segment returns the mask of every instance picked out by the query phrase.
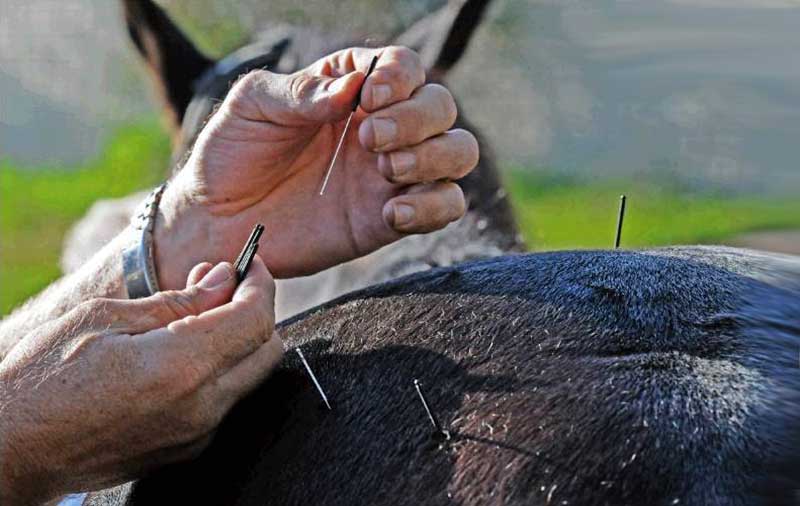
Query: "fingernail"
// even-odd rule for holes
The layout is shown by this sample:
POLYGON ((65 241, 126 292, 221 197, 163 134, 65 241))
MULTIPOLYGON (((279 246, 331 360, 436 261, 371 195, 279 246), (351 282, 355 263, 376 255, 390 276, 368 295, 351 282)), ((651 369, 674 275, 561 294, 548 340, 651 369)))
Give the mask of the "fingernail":
POLYGON ((404 226, 408 224, 413 220, 415 211, 413 207, 407 204, 393 204, 393 221, 392 225, 395 227, 400 227, 404 226))
POLYGON ((390 99, 392 94, 392 90, 390 85, 386 84, 380 84, 372 87, 372 102, 373 108, 377 108, 387 103, 390 99))
POLYGON ((230 264, 223 262, 218 264, 205 275, 198 284, 199 288, 211 289, 219 286, 223 284, 231 278, 233 274, 233 270, 230 264))
POLYGON ((414 168, 416 164, 416 157, 413 153, 407 152, 394 152, 389 155, 393 176, 398 177, 406 174, 414 168))
POLYGON ((397 133, 397 126, 394 120, 383 118, 372 119, 372 125, 375 147, 381 147, 393 141, 397 133))

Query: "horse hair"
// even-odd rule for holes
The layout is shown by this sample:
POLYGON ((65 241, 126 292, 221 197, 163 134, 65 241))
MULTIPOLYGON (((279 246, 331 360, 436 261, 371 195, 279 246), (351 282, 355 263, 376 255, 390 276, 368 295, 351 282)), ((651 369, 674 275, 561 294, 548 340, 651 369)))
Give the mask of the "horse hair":
POLYGON ((301 346, 331 400, 333 411, 328 412, 293 352, 261 388, 234 408, 205 452, 196 460, 171 466, 137 482, 91 496, 89 504, 353 505, 706 504, 722 505, 797 504, 800 499, 800 258, 726 248, 685 247, 643 251, 559 252, 509 256, 428 271, 346 295, 282 323, 279 329, 288 346, 301 346), (451 441, 436 439, 414 389, 413 378, 423 381, 432 408, 452 435, 451 441))

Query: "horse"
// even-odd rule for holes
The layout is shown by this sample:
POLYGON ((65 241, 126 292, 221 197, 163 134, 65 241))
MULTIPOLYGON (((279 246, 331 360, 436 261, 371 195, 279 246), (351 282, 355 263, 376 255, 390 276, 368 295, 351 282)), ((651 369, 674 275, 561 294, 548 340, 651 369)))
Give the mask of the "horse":
MULTIPOLYGON (((130 37, 146 64, 172 128, 174 149, 172 166, 179 167, 207 119, 238 78, 251 70, 265 68, 284 73, 295 71, 338 49, 358 45, 358 38, 322 34, 306 28, 279 26, 260 33, 257 39, 216 62, 202 54, 153 0, 123 0, 122 5, 130 37)), ((477 134, 481 151, 481 159, 476 169, 460 183, 468 203, 467 215, 460 221, 432 234, 407 237, 370 255, 309 277, 278 281, 276 312, 279 317, 286 317, 350 291, 417 271, 464 261, 526 250, 491 150, 479 133, 461 114, 455 125, 477 134)), ((386 37, 385 44, 405 45, 418 51, 426 67, 429 80, 441 82, 462 57, 490 2, 486 0, 452 0, 439 10, 422 18, 402 33, 386 37)), ((75 270, 125 227, 144 194, 136 194, 127 198, 97 202, 67 236, 62 257, 62 268, 66 273, 75 270)))
MULTIPOLYGON (((492 157, 484 143, 481 165, 462 184, 470 206, 465 220, 429 237, 410 237, 367 258, 308 279, 283 281, 277 292, 306 299, 278 301, 281 317, 349 290, 355 290, 284 320, 278 327, 290 351, 278 371, 225 418, 210 446, 193 460, 169 466, 139 480, 89 495, 86 505, 186 504, 373 504, 377 505, 670 504, 788 505, 800 503, 800 258, 720 247, 685 247, 636 251, 593 251, 526 254, 492 157), (328 411, 295 349, 300 347, 332 405, 328 411)), ((298 29, 279 29, 216 63, 201 55, 162 10, 147 0, 123 2, 132 38, 148 63, 176 129, 175 159, 178 164, 208 115, 236 78, 254 67, 289 72, 334 49, 348 45, 298 29)), ((421 51, 432 79, 442 79, 462 54, 488 2, 454 2, 392 40, 421 51)))
POLYGON ((724 247, 678 247, 654 250, 555 252, 505 256, 431 269, 349 294, 284 321, 278 328, 289 349, 283 364, 260 388, 236 406, 220 426, 210 446, 191 461, 170 465, 140 480, 89 495, 85 504, 92 506, 168 504, 237 505, 492 505, 798 505, 800 496, 800 258, 724 247), (328 410, 294 349, 299 347, 331 404, 328 410))

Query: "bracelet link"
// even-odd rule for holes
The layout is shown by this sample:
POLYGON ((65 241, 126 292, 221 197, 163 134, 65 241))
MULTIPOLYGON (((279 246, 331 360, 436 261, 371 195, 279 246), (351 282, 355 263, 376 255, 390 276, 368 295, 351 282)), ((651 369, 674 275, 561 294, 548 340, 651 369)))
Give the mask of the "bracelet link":
POLYGON ((167 185, 164 183, 153 190, 137 210, 132 218, 132 226, 137 232, 137 237, 135 242, 123 251, 123 272, 128 296, 132 299, 150 296, 160 291, 155 267, 153 233, 159 204, 167 185))

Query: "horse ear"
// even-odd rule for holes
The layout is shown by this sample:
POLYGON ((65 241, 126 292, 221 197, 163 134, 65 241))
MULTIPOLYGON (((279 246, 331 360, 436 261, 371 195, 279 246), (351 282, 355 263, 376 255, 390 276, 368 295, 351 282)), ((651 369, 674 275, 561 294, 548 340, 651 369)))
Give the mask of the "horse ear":
POLYGON ((440 78, 450 70, 463 55, 475 30, 481 21, 490 0, 450 0, 444 7, 418 21, 395 39, 396 44, 408 46, 418 51, 433 78, 440 78))
POLYGON ((164 103, 165 108, 173 123, 173 128, 179 129, 184 114, 193 94, 193 83, 213 62, 199 51, 170 19, 164 11, 151 0, 122 0, 123 11, 130 36, 137 49, 145 60, 164 103))

